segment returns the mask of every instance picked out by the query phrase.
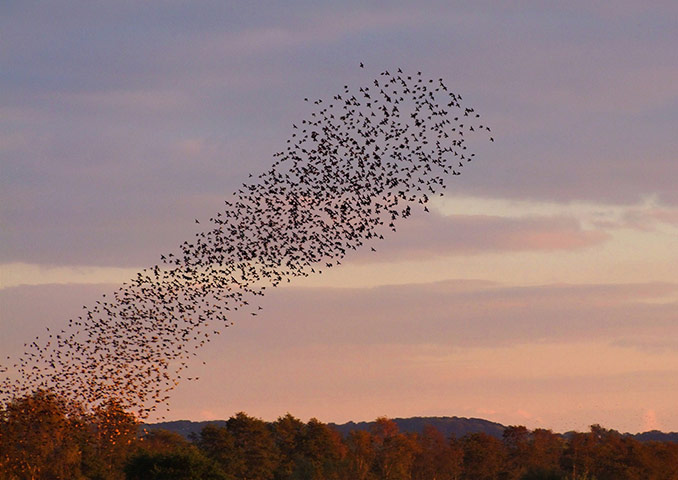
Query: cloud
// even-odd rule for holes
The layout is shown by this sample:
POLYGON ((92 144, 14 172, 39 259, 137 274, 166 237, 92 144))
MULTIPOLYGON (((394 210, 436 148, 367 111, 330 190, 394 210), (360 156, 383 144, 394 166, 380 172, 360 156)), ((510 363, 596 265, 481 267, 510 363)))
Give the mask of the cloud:
MULTIPOLYGON (((184 232, 196 229, 191 218, 211 216, 221 207, 223 197, 217 194, 186 193, 179 204, 174 192, 162 189, 166 173, 161 171, 153 178, 149 167, 141 167, 141 174, 149 177, 147 185, 132 175, 115 180, 105 186, 89 185, 88 190, 99 189, 100 196, 93 202, 86 201, 89 193, 73 191, 67 201, 58 198, 60 194, 36 188, 35 195, 27 195, 27 189, 10 188, 14 193, 14 202, 5 204, 6 216, 15 227, 2 233, 5 239, 0 261, 6 263, 16 262, 51 265, 130 266, 145 266, 157 260, 160 254, 172 250, 188 236, 184 232), (111 202, 113 191, 118 187, 131 189, 128 197, 111 202), (44 205, 36 204, 36 196, 43 196, 44 205), (93 209, 98 209, 98 215, 92 219, 93 209)), ((574 216, 537 214, 520 217, 505 217, 498 215, 443 215, 433 210, 428 214, 418 213, 398 223, 398 232, 385 234, 386 241, 374 244, 380 255, 373 255, 368 247, 349 257, 352 262, 385 262, 429 259, 442 256, 528 251, 547 252, 579 250, 602 244, 611 237, 602 230, 585 229, 574 216)), ((171 158, 182 158, 163 168, 185 173, 191 179, 191 165, 203 166, 223 151, 224 144, 202 136, 175 140, 168 150, 171 158)), ((78 178, 88 174, 84 171, 79 173, 55 172, 54 176, 70 183, 72 175, 78 178)), ((101 165, 88 173, 101 176, 107 174, 107 168, 101 165)), ((67 185, 60 185, 58 190, 65 190, 67 185)))
POLYGON ((418 260, 441 256, 526 251, 566 251, 577 250, 601 244, 610 238, 606 232, 584 229, 575 218, 564 216, 532 216, 520 218, 511 218, 488 215, 454 215, 446 216, 432 211, 428 214, 417 214, 401 222, 396 233, 390 233, 384 242, 374 244, 380 255, 371 255, 367 248, 350 261, 366 262, 375 261, 380 262, 418 260))
POLYGON ((644 207, 630 207, 624 210, 617 219, 608 219, 595 222, 595 226, 604 229, 628 228, 646 232, 656 231, 664 226, 678 226, 678 209, 674 208, 664 207, 657 205, 649 205, 644 207))
MULTIPOLYGON (((355 2, 319 6, 297 3, 240 9, 227 2, 206 2, 192 9, 179 2, 163 2, 161 7, 128 3, 54 3, 41 9, 15 2, 0 19, 5 41, 0 52, 8 73, 1 80, 3 124, 0 139, 3 156, 3 221, 11 232, 3 241, 3 261, 59 263, 139 264, 176 244, 162 241, 171 237, 181 241, 177 224, 213 210, 200 196, 224 197, 249 173, 262 171, 289 135, 289 124, 306 114, 304 96, 330 97, 345 84, 356 86, 370 81, 372 75, 392 65, 442 76, 480 111, 496 133, 497 143, 479 145, 479 158, 450 189, 455 193, 519 199, 533 202, 586 200, 626 204, 655 193, 670 206, 678 203, 675 186, 678 170, 673 140, 676 119, 672 27, 666 20, 676 11, 669 3, 648 9, 593 7, 584 2, 546 8, 533 3, 489 8, 442 2, 382 9, 355 2), (65 255, 63 246, 71 240, 83 255, 65 255), (190 139, 202 139, 216 148, 200 148, 190 139), (371 71, 356 68, 363 56, 371 71), (134 243, 147 254, 133 253, 134 243), (70 229, 76 232, 75 240, 66 238, 70 229)), ((564 218, 522 223, 532 234, 509 235, 510 227, 479 219, 456 219, 456 224, 479 233, 486 230, 500 236, 477 239, 479 249, 516 251, 524 247, 553 251, 584 247, 604 240, 601 235, 564 218)), ((415 255, 437 255, 437 251, 462 251, 464 246, 454 240, 448 245, 429 246, 415 255)))
MULTIPOLYGON (((678 338, 676 318, 678 285, 663 283, 608 285, 548 285, 532 287, 511 287, 492 284, 447 281, 430 284, 387 286, 361 289, 289 288, 272 291, 264 300, 264 318, 270 318, 271 323, 261 320, 257 323, 264 328, 252 330, 252 339, 273 345, 279 340, 303 343, 338 344, 428 344, 454 347, 515 345, 528 342, 566 342, 588 340, 608 342, 622 341, 629 345, 654 339, 678 338)), ((244 342, 249 336, 248 329, 242 331, 244 342)), ((678 344, 672 342, 672 351, 678 349, 678 344)))
POLYGON ((643 431, 659 430, 661 428, 657 418, 657 414, 655 410, 651 409, 647 409, 643 414, 643 421, 642 425, 643 431))
POLYGON ((371 8, 361 4, 360 11, 350 15, 331 7, 307 12, 294 18, 287 18, 285 24, 267 25, 209 36, 207 44, 211 53, 234 55, 246 57, 255 54, 268 54, 301 47, 317 47, 323 44, 334 43, 367 33, 380 32, 415 28, 423 24, 430 24, 434 20, 421 9, 397 7, 389 9, 371 8))
POLYGON ((92 284, 104 284, 116 282, 120 284, 136 277, 138 270, 133 268, 99 267, 86 266, 82 267, 74 266, 50 266, 16 263, 0 264, 2 275, 0 279, 0 290, 13 287, 43 285, 78 285, 86 287, 92 284))
POLYGON ((66 93, 59 95, 59 103, 80 110, 84 113, 89 111, 95 113, 104 112, 108 115, 115 115, 121 112, 130 112, 133 116, 143 111, 146 116, 150 113, 165 115, 190 108, 190 101, 185 92, 181 91, 151 89, 145 90, 121 89, 120 90, 93 91, 66 93))
POLYGON ((665 208, 667 209, 656 209, 650 212, 650 216, 657 221, 675 226, 678 226, 678 208, 671 209, 665 208))

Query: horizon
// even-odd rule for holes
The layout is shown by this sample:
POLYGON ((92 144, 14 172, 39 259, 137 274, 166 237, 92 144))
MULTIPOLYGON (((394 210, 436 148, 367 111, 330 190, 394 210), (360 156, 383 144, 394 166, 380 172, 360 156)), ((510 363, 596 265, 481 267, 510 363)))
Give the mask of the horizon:
MULTIPOLYGON (((352 420, 341 422, 328 421, 312 417, 306 419, 297 417, 290 412, 287 412, 274 419, 252 417, 268 423, 273 423, 289 414, 305 423, 314 419, 319 421, 327 425, 340 427, 351 424, 357 425, 364 424, 372 424, 378 419, 383 418, 394 421, 402 420, 423 419, 439 419, 437 420, 451 419, 476 421, 478 420, 506 428, 520 426, 525 426, 518 424, 504 424, 479 417, 462 417, 454 415, 440 416, 435 416, 389 417, 383 416, 377 417, 371 420, 352 420)), ((244 413, 250 415, 246 412, 235 412, 227 418, 219 418, 195 421, 188 419, 164 420, 149 422, 142 421, 139 425, 151 425, 156 426, 166 424, 185 422, 196 423, 224 422, 233 417, 239 413, 244 413)), ((596 423, 583 430, 571 430, 563 431, 551 429, 545 426, 533 428, 529 430, 540 429, 547 430, 559 435, 563 435, 569 433, 586 433, 590 431, 590 427, 596 426, 615 431, 615 429, 596 423)), ((678 432, 658 430, 648 430, 646 431, 631 432, 625 431, 618 431, 621 435, 638 435, 656 432, 664 434, 678 434, 678 432)))
POLYGON ((385 70, 398 68, 442 79, 491 127, 494 141, 470 140, 475 158, 423 212, 402 221, 384 240, 347 255, 338 267, 267 291, 259 315, 232 314, 233 324, 201 349, 182 376, 200 380, 179 382, 166 407, 146 419, 227 417, 232 410, 271 419, 281 407, 317 419, 437 416, 453 410, 456 416, 558 431, 584 431, 594 423, 622 432, 678 431, 678 193, 678 84, 678 35, 670 19, 678 17, 678 5, 591 5, 583 0, 549 7, 529 2, 518 6, 430 2, 416 6, 400 2, 385 8, 353 2, 339 4, 267 3, 243 7, 236 3, 209 1, 188 8, 176 2, 101 5, 57 1, 43 6, 9 2, 0 7, 2 32, 0 94, 0 222, 0 355, 16 359, 35 337, 66 326, 68 320, 199 232, 248 177, 268 170, 298 123, 313 111, 304 98, 330 99, 347 85, 358 91, 385 70))

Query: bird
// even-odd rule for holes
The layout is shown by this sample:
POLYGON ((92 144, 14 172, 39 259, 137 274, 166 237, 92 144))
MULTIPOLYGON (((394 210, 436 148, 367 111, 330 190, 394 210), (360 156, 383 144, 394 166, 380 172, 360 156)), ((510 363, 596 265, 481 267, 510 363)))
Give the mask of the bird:
POLYGON ((350 250, 359 250, 373 239, 384 240, 385 234, 411 215, 411 205, 427 204, 434 195, 443 194, 449 180, 461 175, 459 158, 471 161, 466 138, 490 132, 489 127, 473 126, 480 115, 462 104, 462 96, 451 92, 441 79, 425 79, 421 71, 408 75, 399 67, 384 71, 366 85, 351 89, 348 85, 330 99, 314 101, 315 110, 292 126, 293 132, 265 170, 249 177, 242 187, 229 196, 221 210, 202 223, 195 219, 202 230, 170 252, 163 253, 158 264, 145 268, 91 306, 83 306, 83 315, 70 319, 58 333, 47 331, 47 337, 25 342, 25 351, 0 369, 0 404, 38 389, 47 389, 93 409, 113 398, 142 419, 166 405, 173 389, 182 381, 198 380, 181 374, 210 339, 233 325, 236 318, 250 318, 260 313, 259 299, 271 289, 298 277, 320 274, 326 268, 337 268, 350 250))

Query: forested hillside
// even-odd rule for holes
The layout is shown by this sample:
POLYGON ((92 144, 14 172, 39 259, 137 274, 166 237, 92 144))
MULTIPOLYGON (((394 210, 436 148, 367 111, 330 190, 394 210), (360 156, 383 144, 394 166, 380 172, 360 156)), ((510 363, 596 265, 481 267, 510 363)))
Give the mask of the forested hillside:
POLYGON ((343 435, 335 428, 313 418, 306 422, 287 414, 270 423, 241 412, 223 422, 206 424, 188 439, 177 433, 161 429, 148 430, 114 401, 92 412, 47 392, 38 392, 3 406, 0 412, 0 479, 59 479, 160 480, 185 479, 300 480, 532 480, 538 479, 605 480, 678 480, 678 442, 642 441, 595 424, 588 432, 572 432, 563 436, 544 429, 530 430, 523 426, 505 427, 500 438, 483 432, 467 433, 460 437, 444 434, 430 421, 417 432, 402 431, 398 425, 423 425, 414 419, 391 420, 381 417, 343 435))
MULTIPOLYGON (((438 430, 446 437, 454 436, 460 438, 465 435, 473 433, 484 433, 501 439, 506 427, 498 423, 476 418, 448 417, 413 417, 411 418, 395 418, 391 419, 397 426, 400 431, 406 433, 422 433, 425 427, 432 426, 438 430)), ((180 420, 143 425, 147 430, 151 431, 161 429, 177 433, 187 438, 193 434, 197 434, 208 424, 223 426, 227 424, 225 420, 202 421, 196 422, 185 420, 180 420)), ((351 421, 344 424, 328 423, 329 426, 336 430, 344 437, 348 436, 353 430, 371 430, 376 422, 355 422, 351 421)))

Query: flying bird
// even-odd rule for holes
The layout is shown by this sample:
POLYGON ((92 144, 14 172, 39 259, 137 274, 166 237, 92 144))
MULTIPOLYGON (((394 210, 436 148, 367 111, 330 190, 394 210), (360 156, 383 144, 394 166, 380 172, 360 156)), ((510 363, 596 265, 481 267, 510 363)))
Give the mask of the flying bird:
POLYGON ((384 71, 371 84, 352 90, 347 86, 331 99, 312 102, 319 107, 307 118, 292 125, 294 132, 266 171, 252 177, 226 201, 223 210, 212 216, 203 230, 171 252, 162 254, 157 265, 144 269, 110 295, 83 309, 83 314, 70 320, 63 328, 26 343, 25 353, 0 370, 7 376, 0 381, 0 403, 39 389, 47 389, 93 408, 113 397, 142 418, 165 404, 192 359, 212 337, 232 325, 237 312, 258 313, 257 299, 269 288, 336 266, 350 252, 379 241, 416 207, 428 211, 427 202, 445 189, 448 180, 462 173, 454 169, 471 160, 463 134, 473 132, 474 110, 461 104, 461 96, 450 92, 441 79, 424 79, 421 72, 407 76, 399 67, 394 74, 384 71))

